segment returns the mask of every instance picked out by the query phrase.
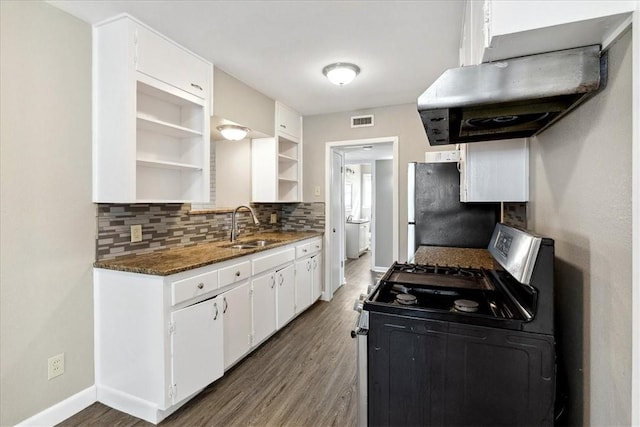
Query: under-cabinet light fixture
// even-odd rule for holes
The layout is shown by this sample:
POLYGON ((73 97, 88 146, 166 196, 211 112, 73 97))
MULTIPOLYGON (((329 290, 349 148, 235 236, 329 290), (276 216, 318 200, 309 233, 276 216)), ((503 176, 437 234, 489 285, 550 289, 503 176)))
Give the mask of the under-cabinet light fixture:
POLYGON ((323 68, 322 72, 333 84, 341 86, 348 84, 360 73, 360 69, 357 65, 349 63, 333 63, 323 68))
POLYGON ((217 127, 217 129, 222 135, 225 139, 233 141, 238 141, 244 139, 247 135, 250 130, 249 128, 237 125, 228 124, 222 125, 217 127))

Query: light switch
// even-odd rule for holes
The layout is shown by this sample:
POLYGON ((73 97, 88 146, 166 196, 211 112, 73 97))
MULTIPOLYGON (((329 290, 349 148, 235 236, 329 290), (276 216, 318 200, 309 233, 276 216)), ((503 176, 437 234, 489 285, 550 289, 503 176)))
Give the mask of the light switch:
POLYGON ((321 194, 321 187, 319 186, 315 186, 314 193, 315 196, 320 196, 321 194))

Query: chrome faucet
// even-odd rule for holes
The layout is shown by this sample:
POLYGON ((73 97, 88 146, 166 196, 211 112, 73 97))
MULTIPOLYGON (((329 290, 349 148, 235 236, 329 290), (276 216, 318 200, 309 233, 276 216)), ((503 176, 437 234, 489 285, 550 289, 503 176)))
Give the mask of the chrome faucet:
POLYGON ((251 207, 244 205, 236 207, 232 213, 232 220, 230 238, 231 242, 235 242, 237 239, 239 233, 237 229, 236 214, 241 208, 245 208, 249 210, 253 218, 254 224, 258 225, 259 221, 254 211, 251 207))

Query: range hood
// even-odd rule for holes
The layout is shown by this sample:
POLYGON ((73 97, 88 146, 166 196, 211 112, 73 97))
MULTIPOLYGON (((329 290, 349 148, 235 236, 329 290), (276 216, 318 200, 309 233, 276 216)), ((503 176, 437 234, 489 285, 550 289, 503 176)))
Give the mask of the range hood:
POLYGON ((440 145, 528 137, 538 134, 606 86, 607 58, 606 52, 601 52, 599 45, 584 47, 510 59, 496 62, 450 69, 443 73, 418 99, 418 110, 431 145, 440 145))

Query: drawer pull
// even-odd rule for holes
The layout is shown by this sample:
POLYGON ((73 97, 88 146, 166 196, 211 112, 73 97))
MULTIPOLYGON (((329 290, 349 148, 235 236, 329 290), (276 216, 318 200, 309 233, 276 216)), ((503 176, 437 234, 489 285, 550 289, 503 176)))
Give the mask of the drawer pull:
POLYGON ((286 129, 286 125, 282 124, 280 124, 280 127, 284 128, 285 129, 286 129))
POLYGON ((239 270, 237 271, 236 271, 235 275, 236 277, 240 277, 241 273, 239 270))
POLYGON ((226 298, 227 297, 223 297, 223 314, 225 314, 226 313, 228 308, 228 304, 226 298))
POLYGON ((305 254, 307 251, 307 249, 305 248, 302 250, 305 254))
POLYGON ((215 312, 214 316, 214 320, 217 320, 219 312, 218 309, 217 303, 214 303, 215 312))
POLYGON ((201 91, 204 89, 201 86, 194 83, 191 83, 191 86, 200 90, 201 91))
POLYGON ((204 283, 200 282, 197 286, 198 289, 203 289, 204 287, 204 283))

